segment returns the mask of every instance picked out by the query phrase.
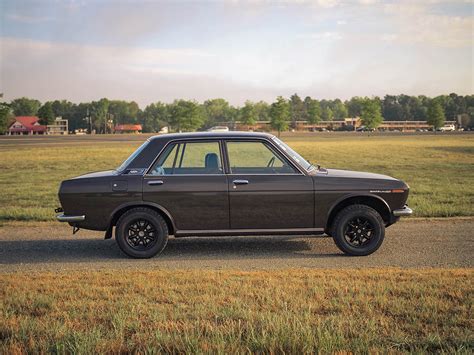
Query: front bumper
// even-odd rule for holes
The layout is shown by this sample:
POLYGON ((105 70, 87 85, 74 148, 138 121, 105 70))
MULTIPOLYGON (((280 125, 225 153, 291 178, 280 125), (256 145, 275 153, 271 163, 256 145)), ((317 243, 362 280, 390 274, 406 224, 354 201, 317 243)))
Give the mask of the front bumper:
POLYGON ((413 212, 412 208, 411 210, 406 204, 403 208, 394 210, 392 212, 393 216, 397 217, 410 216, 413 212))
POLYGON ((80 222, 85 220, 85 215, 72 216, 68 215, 60 214, 56 216, 56 219, 60 222, 80 222))

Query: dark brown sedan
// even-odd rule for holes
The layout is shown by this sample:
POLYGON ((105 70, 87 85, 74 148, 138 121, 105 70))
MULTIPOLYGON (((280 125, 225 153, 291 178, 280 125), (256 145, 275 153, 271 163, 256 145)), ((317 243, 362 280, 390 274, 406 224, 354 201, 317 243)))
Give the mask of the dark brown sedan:
POLYGON ((383 241, 385 229, 401 217, 413 213, 406 205, 409 188, 404 182, 388 176, 370 173, 328 169, 312 165, 275 136, 269 134, 236 132, 170 134, 152 137, 142 145, 116 170, 87 174, 62 182, 59 191, 61 205, 57 219, 73 226, 75 231, 80 228, 106 231, 105 238, 111 238, 114 226, 117 243, 127 255, 138 258, 149 258, 162 251, 166 245, 169 236, 271 235, 329 234, 342 251, 351 255, 368 255, 377 250, 383 241))

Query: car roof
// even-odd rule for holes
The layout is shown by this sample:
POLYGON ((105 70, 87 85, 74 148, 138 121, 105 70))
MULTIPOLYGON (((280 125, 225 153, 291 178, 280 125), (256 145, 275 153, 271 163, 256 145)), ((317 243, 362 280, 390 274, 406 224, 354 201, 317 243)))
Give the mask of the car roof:
POLYGON ((153 140, 167 140, 195 138, 210 138, 214 139, 219 138, 246 138, 250 139, 255 138, 261 138, 270 139, 275 136, 271 134, 262 132, 250 132, 232 131, 227 132, 194 132, 178 133, 164 134, 153 136, 148 139, 153 140))

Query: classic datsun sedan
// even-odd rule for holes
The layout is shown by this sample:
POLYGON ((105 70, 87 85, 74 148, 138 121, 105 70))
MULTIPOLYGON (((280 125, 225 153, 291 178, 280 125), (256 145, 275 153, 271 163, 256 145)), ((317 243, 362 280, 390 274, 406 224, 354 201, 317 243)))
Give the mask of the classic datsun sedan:
POLYGON ((359 256, 371 254, 379 248, 384 238, 385 229, 403 216, 411 215, 412 211, 406 204, 409 188, 404 182, 388 176, 370 173, 328 169, 313 165, 275 136, 263 133, 226 132, 169 134, 149 138, 118 169, 82 175, 62 182, 59 191, 60 208, 56 209, 58 221, 69 223, 75 232, 80 228, 105 231, 105 238, 111 238, 114 226, 116 240, 123 253, 136 258, 151 258, 166 247, 168 237, 250 235, 321 235, 325 233, 332 237, 340 250, 347 254, 359 256))

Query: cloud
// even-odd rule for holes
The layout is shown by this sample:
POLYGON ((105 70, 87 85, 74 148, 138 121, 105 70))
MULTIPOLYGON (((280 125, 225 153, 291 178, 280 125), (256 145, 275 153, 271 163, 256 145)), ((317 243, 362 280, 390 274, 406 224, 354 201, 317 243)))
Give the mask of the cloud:
POLYGON ((202 100, 212 97, 224 97, 238 105, 246 100, 271 100, 278 95, 288 96, 295 92, 321 98, 340 97, 345 98, 355 95, 382 95, 392 92, 434 95, 444 92, 472 93, 473 72, 472 67, 472 14, 463 14, 465 4, 448 9, 446 4, 427 1, 404 1, 396 2, 372 2, 363 6, 356 1, 282 2, 285 8, 279 8, 274 2, 193 4, 189 6, 173 3, 144 2, 137 6, 128 2, 120 2, 113 6, 108 2, 74 2, 55 12, 27 8, 23 11, 9 9, 6 13, 26 17, 9 19, 1 43, 0 92, 4 91, 7 99, 26 95, 46 99, 64 98, 77 101, 97 99, 103 97, 133 99, 143 105, 156 100, 170 101, 176 98, 192 98, 202 100), (40 24, 26 23, 33 12, 42 20, 54 15, 54 20, 40 24))
POLYGON ((432 45, 451 48, 468 47, 473 47, 473 40, 474 16, 452 16, 435 13, 429 8, 433 1, 406 2, 385 4, 383 8, 384 13, 392 20, 397 29, 397 40, 403 43, 415 43, 423 45, 432 45))
POLYGON ((338 32, 325 31, 327 32, 308 33, 302 34, 297 35, 297 38, 308 39, 318 40, 331 41, 335 41, 340 40, 344 37, 338 32))
POLYGON ((52 17, 40 16, 32 16, 16 14, 6 14, 6 18, 13 21, 30 24, 37 24, 37 23, 53 21, 54 20, 52 17))
POLYGON ((208 62, 213 60, 213 54, 193 49, 155 49, 130 47, 86 46, 72 44, 2 38, 2 55, 0 91, 5 93, 6 100, 22 96, 34 97, 44 101, 62 97, 76 102, 95 100, 102 97, 136 100, 142 106, 159 100, 169 102, 177 98, 195 99, 201 101, 213 97, 225 97, 234 103, 240 103, 251 97, 270 101, 279 94, 278 90, 269 89, 264 91, 250 83, 245 84, 221 77, 205 69, 208 62))

